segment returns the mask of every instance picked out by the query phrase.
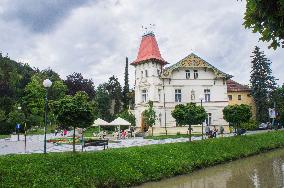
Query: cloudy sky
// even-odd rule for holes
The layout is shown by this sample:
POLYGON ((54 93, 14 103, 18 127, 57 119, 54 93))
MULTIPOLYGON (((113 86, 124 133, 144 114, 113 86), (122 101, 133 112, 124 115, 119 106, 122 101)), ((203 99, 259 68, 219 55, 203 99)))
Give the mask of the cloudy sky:
MULTIPOLYGON (((105 81, 112 75, 117 75, 119 79, 123 84, 123 75, 126 55, 131 61, 135 60, 143 31, 141 25, 155 24, 156 26, 154 30, 163 58, 172 64, 193 52, 228 74, 233 75, 235 80, 241 83, 248 83, 250 72, 250 56, 255 45, 260 46, 267 56, 273 62, 272 67, 273 74, 280 79, 278 83, 283 83, 284 79, 283 69, 284 49, 272 50, 267 48, 267 44, 258 41, 259 34, 254 34, 249 30, 245 30, 242 25, 245 8, 245 2, 224 0, 139 0, 33 0, 0 0, 0 51, 15 60, 28 63, 33 67, 44 69, 49 67, 57 71, 64 80, 65 76, 74 72, 81 72, 86 78, 92 78, 96 85, 105 81)), ((130 70, 130 82, 133 83, 133 66, 130 70)))

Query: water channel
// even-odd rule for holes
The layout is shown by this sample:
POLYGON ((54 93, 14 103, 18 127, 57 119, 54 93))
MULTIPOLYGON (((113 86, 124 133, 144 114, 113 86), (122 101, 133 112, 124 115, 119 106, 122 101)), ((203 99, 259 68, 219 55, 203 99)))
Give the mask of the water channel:
POLYGON ((267 153, 261 154, 243 159, 211 167, 196 171, 188 175, 185 175, 163 180, 156 182, 152 182, 144 184, 137 187, 144 188, 248 188, 252 187, 259 188, 273 188, 284 187, 284 149, 279 149, 267 153))

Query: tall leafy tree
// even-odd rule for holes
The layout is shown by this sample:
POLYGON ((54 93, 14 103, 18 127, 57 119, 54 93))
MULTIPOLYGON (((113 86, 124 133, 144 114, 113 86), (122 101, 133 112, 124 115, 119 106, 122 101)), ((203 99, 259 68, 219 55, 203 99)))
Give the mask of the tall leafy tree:
POLYGON ((107 89, 107 83, 103 83, 105 84, 100 84, 97 88, 96 94, 95 98, 93 102, 94 108, 94 113, 96 118, 101 118, 107 121, 111 121, 112 120, 112 116, 110 112, 111 106, 111 98, 109 93, 107 89))
POLYGON ((152 131, 152 137, 153 135, 153 126, 155 125, 156 113, 153 107, 153 101, 149 101, 148 105, 149 105, 148 109, 145 110, 143 114, 145 123, 147 127, 148 126, 151 127, 152 131))
POLYGON ((272 76, 272 72, 270 67, 271 63, 265 56, 263 51, 260 51, 260 48, 256 46, 253 52, 251 64, 252 68, 251 73, 250 80, 252 87, 252 95, 254 99, 256 106, 256 120, 259 122, 264 122, 268 121, 268 110, 269 106, 268 104, 270 93, 275 87, 276 83, 274 77, 272 76))
POLYGON ((271 104, 274 103, 275 102, 276 111, 278 115, 277 114, 277 119, 283 126, 284 122, 284 84, 280 87, 279 87, 273 91, 271 95, 272 97, 271 103, 270 105, 272 106, 275 104, 271 104))
POLYGON ((34 126, 43 124, 45 99, 46 92, 44 86, 43 88, 42 80, 39 75, 34 75, 32 78, 31 82, 25 87, 25 93, 23 97, 22 98, 23 111, 27 114, 27 120, 30 124, 34 126))
POLYGON ((86 128, 92 125, 94 121, 94 117, 92 109, 91 104, 89 101, 88 96, 85 92, 78 92, 73 96, 66 96, 62 99, 58 101, 55 108, 55 112, 57 116, 57 118, 61 126, 62 127, 66 128, 71 127, 73 127, 73 152, 75 152, 75 131, 77 127, 82 128, 86 128))
POLYGON ((106 88, 107 89, 111 99, 114 103, 113 111, 113 115, 114 115, 118 114, 121 110, 122 91, 121 85, 120 84, 118 80, 119 79, 114 76, 110 77, 108 82, 106 88))
POLYGON ((74 95, 79 91, 83 91, 87 93, 90 99, 93 99, 95 96, 95 87, 93 81, 90 79, 85 79, 82 75, 81 73, 75 73, 75 72, 72 74, 67 76, 67 79, 64 81, 67 86, 68 90, 68 94, 70 95, 74 95))
POLYGON ((207 118, 207 114, 203 106, 196 106, 196 104, 194 103, 189 103, 185 105, 182 104, 176 105, 174 110, 172 111, 172 115, 175 119, 178 126, 184 126, 188 125, 189 127, 189 141, 191 141, 191 130, 192 132, 191 126, 193 125, 202 124, 205 120, 207 118))
POLYGON ((237 130, 240 128, 241 123, 245 123, 249 121, 252 116, 251 110, 250 106, 243 104, 239 105, 232 105, 226 106, 223 110, 223 116, 226 121, 230 123, 230 127, 231 126, 235 128, 235 132, 238 134, 241 133, 237 130))
POLYGON ((122 101, 123 103, 123 109, 126 110, 128 109, 129 103, 129 80, 128 65, 128 57, 126 57, 125 71, 124 74, 124 80, 123 95, 122 101))
POLYGON ((261 34, 260 40, 267 42, 270 42, 269 48, 271 47, 275 49, 280 46, 284 48, 284 0, 246 0, 246 10, 244 18, 244 24, 246 28, 251 28, 255 34, 257 32, 261 34))

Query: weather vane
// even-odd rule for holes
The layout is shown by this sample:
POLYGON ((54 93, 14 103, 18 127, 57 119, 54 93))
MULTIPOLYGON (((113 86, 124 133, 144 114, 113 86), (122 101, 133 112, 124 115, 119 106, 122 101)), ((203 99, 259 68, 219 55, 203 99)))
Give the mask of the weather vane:
POLYGON ((154 31, 156 25, 154 24, 149 24, 149 26, 143 26, 142 24, 142 29, 143 35, 146 35, 152 33, 153 35, 154 31))

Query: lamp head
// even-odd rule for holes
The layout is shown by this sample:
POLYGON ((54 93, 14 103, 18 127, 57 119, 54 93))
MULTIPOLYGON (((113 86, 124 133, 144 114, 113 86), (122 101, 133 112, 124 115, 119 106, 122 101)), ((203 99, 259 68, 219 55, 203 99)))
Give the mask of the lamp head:
POLYGON ((204 96, 202 95, 200 95, 199 98, 199 100, 203 101, 204 100, 204 96))
POLYGON ((45 79, 43 82, 43 86, 46 88, 48 88, 52 86, 52 82, 48 79, 45 79))

